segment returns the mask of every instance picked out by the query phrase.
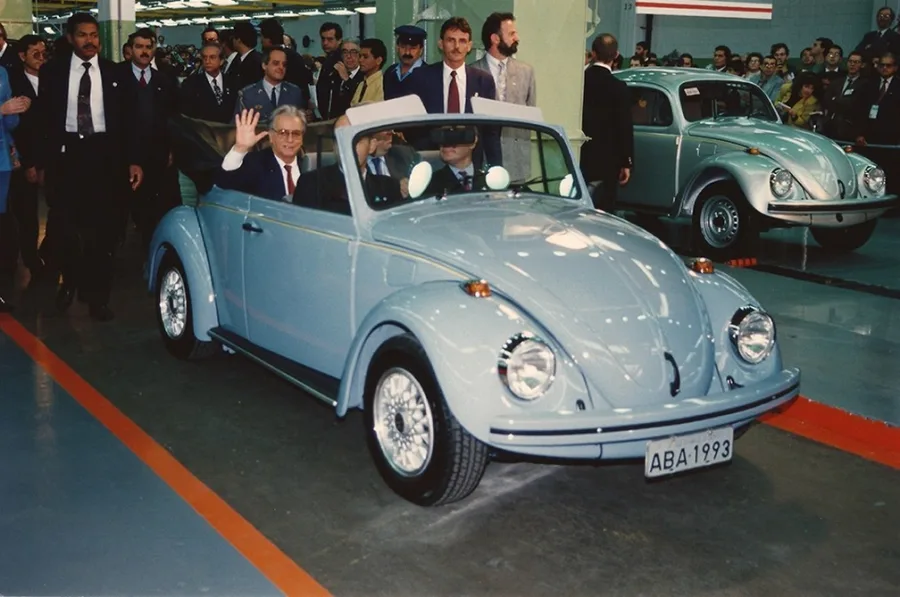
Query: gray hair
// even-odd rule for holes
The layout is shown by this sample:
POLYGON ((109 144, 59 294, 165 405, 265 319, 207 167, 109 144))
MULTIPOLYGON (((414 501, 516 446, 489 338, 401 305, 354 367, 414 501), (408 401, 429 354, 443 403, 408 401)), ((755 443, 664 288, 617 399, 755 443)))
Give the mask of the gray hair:
POLYGON ((274 126, 276 119, 281 116, 286 116, 298 118, 302 122, 304 133, 307 128, 307 121, 305 112, 296 106, 288 104, 277 107, 273 112, 269 120, 270 126, 274 126))

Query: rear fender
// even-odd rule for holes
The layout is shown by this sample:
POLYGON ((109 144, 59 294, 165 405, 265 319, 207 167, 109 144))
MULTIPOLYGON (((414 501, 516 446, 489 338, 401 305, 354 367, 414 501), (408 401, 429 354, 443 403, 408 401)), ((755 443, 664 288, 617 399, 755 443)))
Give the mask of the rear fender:
POLYGON ((219 324, 210 266, 200 225, 195 208, 187 206, 181 206, 169 211, 160 222, 155 231, 150 246, 148 269, 149 273, 148 290, 154 296, 157 291, 158 271, 164 257, 170 251, 174 252, 182 263, 190 290, 194 332, 195 337, 201 341, 212 341, 207 332, 219 324))
POLYGON ((490 298, 472 298, 462 290, 458 282, 439 281, 401 290, 382 301, 365 318, 351 347, 344 369, 336 407, 338 416, 343 417, 350 408, 362 408, 366 379, 373 355, 391 337, 407 333, 413 335, 423 347, 449 407, 462 426, 481 441, 489 441, 489 420, 498 415, 539 411, 576 410, 577 399, 589 400, 587 388, 579 368, 572 359, 544 329, 511 301, 495 293, 490 298), (557 359, 556 378, 545 395, 532 402, 525 402, 512 395, 497 375, 497 362, 501 349, 509 338, 522 331, 529 331, 542 338, 554 350, 557 359))

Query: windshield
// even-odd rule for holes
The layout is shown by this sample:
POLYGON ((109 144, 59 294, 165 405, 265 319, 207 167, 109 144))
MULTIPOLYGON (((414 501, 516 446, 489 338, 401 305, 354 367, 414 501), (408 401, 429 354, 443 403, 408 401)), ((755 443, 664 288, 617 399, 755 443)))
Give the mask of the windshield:
POLYGON ((684 84, 680 90, 680 100, 685 119, 692 122, 704 119, 728 117, 749 117, 778 122, 778 117, 768 98, 761 89, 755 84, 736 79, 732 81, 721 80, 697 81, 684 84))
POLYGON ((503 198, 525 192, 580 200, 581 193, 567 144, 551 130, 525 124, 506 126, 484 123, 442 121, 429 126, 420 124, 367 131, 356 138, 356 153, 366 177, 363 182, 368 204, 374 209, 381 210, 429 199, 444 199, 488 193, 502 193, 503 198))

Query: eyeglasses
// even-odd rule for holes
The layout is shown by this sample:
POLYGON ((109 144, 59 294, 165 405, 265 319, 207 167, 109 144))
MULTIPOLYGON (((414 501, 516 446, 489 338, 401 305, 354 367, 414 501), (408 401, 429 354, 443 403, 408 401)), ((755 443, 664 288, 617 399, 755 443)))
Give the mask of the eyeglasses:
POLYGON ((359 50, 353 49, 349 50, 345 49, 341 51, 343 55, 357 55, 359 54, 359 50))
POLYGON ((274 133, 281 138, 286 138, 290 140, 294 138, 298 139, 302 139, 303 135, 303 130, 277 129, 269 129, 274 133))
POLYGON ((892 68, 896 67, 896 63, 886 63, 882 62, 879 64, 879 68, 892 68))

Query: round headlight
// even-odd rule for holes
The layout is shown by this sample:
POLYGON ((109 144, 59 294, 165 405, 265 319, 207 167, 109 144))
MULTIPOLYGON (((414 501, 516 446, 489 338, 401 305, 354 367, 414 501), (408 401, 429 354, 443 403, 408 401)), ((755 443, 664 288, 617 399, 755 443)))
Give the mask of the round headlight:
POLYGON ((873 167, 869 166, 864 173, 864 184, 869 191, 875 193, 879 192, 886 187, 886 176, 884 170, 878 167, 873 167))
POLYGON ((789 194, 793 187, 793 177, 787 170, 777 169, 772 172, 770 179, 770 185, 772 193, 777 197, 783 197, 789 194))
POLYGON ((542 340, 528 333, 521 333, 510 339, 502 349, 500 355, 498 363, 498 373, 502 381, 516 397, 525 400, 535 400, 545 393, 552 383, 555 375, 556 361, 554 353, 542 340))
POLYGON ((770 316, 754 307, 747 306, 737 311, 733 317, 730 328, 730 334, 733 345, 742 359, 751 364, 758 364, 767 358, 775 347, 776 333, 774 321, 770 316))

